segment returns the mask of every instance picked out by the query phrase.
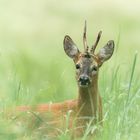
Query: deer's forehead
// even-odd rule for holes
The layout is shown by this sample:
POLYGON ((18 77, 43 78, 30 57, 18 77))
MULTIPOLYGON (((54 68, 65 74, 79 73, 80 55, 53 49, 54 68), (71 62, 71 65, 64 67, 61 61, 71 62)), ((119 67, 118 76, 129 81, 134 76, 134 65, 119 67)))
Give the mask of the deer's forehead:
POLYGON ((81 60, 82 65, 83 64, 87 64, 88 65, 92 63, 93 62, 92 58, 90 58, 82 57, 81 60))
POLYGON ((78 63, 80 63, 85 66, 92 65, 90 64, 95 64, 96 66, 97 63, 95 59, 93 58, 95 57, 93 57, 89 55, 90 56, 85 55, 81 55, 79 58, 78 63))

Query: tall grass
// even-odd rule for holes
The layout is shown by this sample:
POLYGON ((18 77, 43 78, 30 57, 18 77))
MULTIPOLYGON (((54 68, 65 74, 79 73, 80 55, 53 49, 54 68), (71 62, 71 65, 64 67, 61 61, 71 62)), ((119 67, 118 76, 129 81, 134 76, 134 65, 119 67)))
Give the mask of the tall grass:
MULTIPOLYGON (((105 64, 101 70, 99 84, 100 93, 101 93, 103 101, 104 119, 104 124, 103 128, 96 126, 92 127, 88 123, 85 135, 80 139, 86 140, 89 132, 89 130, 95 129, 95 127, 100 130, 100 134, 95 138, 98 139, 110 140, 114 139, 119 140, 128 140, 139 139, 139 133, 138 131, 140 127, 139 118, 139 96, 140 92, 138 80, 139 82, 137 67, 138 69, 137 56, 137 52, 134 56, 134 60, 131 61, 131 65, 127 66, 130 71, 127 72, 121 69, 121 64, 114 66, 112 70, 109 67, 109 62, 105 64)), ((62 85, 66 79, 63 75, 59 78, 54 77, 58 74, 51 75, 51 80, 47 82, 50 87, 43 91, 36 91, 32 89, 34 87, 28 87, 21 82, 15 73, 12 73, 10 78, 7 79, 7 85, 5 85, 8 89, 6 94, 1 101, 1 113, 0 120, 1 124, 0 128, 1 136, 0 134, 1 139, 44 139, 48 137, 39 130, 39 129, 31 131, 29 128, 25 128, 17 122, 11 118, 5 118, 5 113, 7 109, 5 109, 15 105, 24 104, 30 104, 28 105, 37 104, 45 101, 41 98, 48 98, 46 102, 55 100, 59 101, 56 94, 60 94, 57 96, 67 96, 64 98, 71 98, 66 95, 71 93, 67 89, 67 85, 62 85), (63 89, 59 91, 59 86, 63 89), (57 89, 54 92, 54 87, 57 89), (52 79, 53 81, 52 86, 51 83, 52 79), (52 96, 48 94, 54 94, 52 96), (64 92, 63 90, 64 87, 64 92)), ((68 112, 66 123, 66 129, 60 132, 60 134, 57 138, 61 140, 70 139, 69 131, 67 126, 69 119, 69 114, 68 112)), ((62 67, 59 65, 55 71, 54 72, 62 74, 61 69, 62 67)), ((77 94, 76 89, 73 92, 73 98, 76 98, 74 94, 77 94)), ((70 87, 68 87, 69 89, 74 88, 72 82, 70 87)), ((30 122, 31 120, 27 118, 26 123, 30 122)), ((55 69, 56 65, 51 67, 55 69)), ((59 99, 63 101, 63 98, 59 99)), ((45 127, 48 127, 47 123, 45 127)), ((74 78, 74 72, 73 75, 74 78)))

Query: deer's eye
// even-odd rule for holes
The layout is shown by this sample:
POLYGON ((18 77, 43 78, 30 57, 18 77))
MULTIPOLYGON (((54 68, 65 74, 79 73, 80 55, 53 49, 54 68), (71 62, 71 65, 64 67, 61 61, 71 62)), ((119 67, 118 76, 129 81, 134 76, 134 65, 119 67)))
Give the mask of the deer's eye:
POLYGON ((80 64, 76 64, 76 69, 79 69, 80 68, 80 64))
POLYGON ((97 66, 93 66, 92 69, 92 71, 97 71, 98 70, 97 66))

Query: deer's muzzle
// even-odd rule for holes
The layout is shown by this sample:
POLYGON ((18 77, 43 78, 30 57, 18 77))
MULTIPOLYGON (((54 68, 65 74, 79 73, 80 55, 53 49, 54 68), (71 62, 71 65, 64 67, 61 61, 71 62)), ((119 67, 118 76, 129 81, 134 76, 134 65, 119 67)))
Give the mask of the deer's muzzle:
POLYGON ((79 78, 78 83, 79 81, 79 86, 86 87, 90 84, 90 80, 88 75, 81 75, 79 78))

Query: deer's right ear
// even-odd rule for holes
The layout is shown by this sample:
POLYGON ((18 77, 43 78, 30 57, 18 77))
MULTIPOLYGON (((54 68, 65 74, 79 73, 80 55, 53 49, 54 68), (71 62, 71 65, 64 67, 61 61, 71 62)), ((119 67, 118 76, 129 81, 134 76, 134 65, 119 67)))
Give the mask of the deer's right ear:
POLYGON ((63 43, 65 52, 70 58, 74 59, 78 56, 80 52, 71 38, 67 35, 64 37, 64 42, 63 43))

